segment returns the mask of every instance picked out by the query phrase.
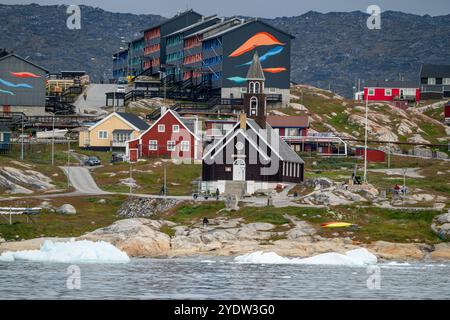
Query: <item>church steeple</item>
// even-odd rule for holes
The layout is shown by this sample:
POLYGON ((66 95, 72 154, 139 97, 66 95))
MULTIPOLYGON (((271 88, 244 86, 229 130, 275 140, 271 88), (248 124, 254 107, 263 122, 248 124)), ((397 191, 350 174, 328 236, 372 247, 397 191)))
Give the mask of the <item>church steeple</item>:
POLYGON ((254 80, 265 81, 265 78, 262 66, 261 65, 258 53, 259 52, 255 51, 252 62, 247 74, 247 80, 254 80))
POLYGON ((266 128, 266 95, 264 94, 264 90, 265 78, 262 66, 257 52, 255 51, 252 62, 247 74, 247 93, 244 94, 244 110, 248 118, 254 119, 258 123, 261 128, 266 128))

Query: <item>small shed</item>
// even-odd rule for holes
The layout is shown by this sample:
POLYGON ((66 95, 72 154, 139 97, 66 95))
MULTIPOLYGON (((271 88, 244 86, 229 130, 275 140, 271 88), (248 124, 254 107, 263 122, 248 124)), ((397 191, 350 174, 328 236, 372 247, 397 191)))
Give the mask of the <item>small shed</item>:
POLYGON ((444 117, 445 123, 450 125, 450 100, 444 107, 444 117))
POLYGON ((7 153, 10 149, 11 141, 11 136, 12 132, 11 131, 5 124, 1 123, 0 124, 0 153, 5 154, 3 153, 7 153))
MULTIPOLYGON (((370 162, 385 162, 385 156, 386 156, 385 152, 377 149, 368 148, 367 151, 367 161, 370 162)), ((360 156, 364 159, 365 152, 365 148, 363 147, 357 147, 355 151, 356 156, 360 156)))

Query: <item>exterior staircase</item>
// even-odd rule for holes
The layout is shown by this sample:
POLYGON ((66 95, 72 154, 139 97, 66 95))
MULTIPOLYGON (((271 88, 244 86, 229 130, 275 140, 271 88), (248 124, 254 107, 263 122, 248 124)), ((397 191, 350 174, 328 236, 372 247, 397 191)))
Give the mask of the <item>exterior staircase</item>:
POLYGON ((246 181, 226 181, 225 186, 225 193, 226 195, 237 196, 238 199, 242 199, 244 196, 246 192, 246 181))

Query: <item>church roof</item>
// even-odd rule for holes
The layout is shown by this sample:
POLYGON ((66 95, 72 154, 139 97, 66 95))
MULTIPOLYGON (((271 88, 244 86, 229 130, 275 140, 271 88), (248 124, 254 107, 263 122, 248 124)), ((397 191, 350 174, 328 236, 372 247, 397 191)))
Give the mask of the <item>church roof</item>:
POLYGON ((273 151, 271 156, 272 160, 277 157, 283 161, 303 164, 304 162, 300 156, 287 144, 269 124, 267 124, 265 129, 262 129, 254 119, 247 119, 246 121, 250 130, 246 131, 238 128, 240 122, 237 122, 233 130, 231 130, 224 136, 206 148, 204 153, 203 160, 208 159, 208 161, 216 156, 222 148, 234 140, 234 136, 241 133, 256 149, 265 158, 267 157, 266 150, 270 149, 273 151), (213 155, 211 153, 216 150, 213 155))
POLYGON ((252 63, 247 74, 247 80, 265 80, 263 69, 261 65, 258 53, 255 50, 255 54, 254 54, 252 63))

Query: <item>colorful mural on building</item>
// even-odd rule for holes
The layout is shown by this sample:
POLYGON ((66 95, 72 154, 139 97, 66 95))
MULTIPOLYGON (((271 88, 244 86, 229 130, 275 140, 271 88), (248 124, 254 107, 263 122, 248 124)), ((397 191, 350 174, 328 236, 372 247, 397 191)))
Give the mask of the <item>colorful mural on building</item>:
MULTIPOLYGON (((275 56, 283 52, 285 44, 281 42, 274 36, 267 32, 259 32, 247 40, 242 45, 229 55, 230 58, 238 57, 259 47, 264 46, 268 46, 277 45, 268 51, 260 57, 261 64, 271 57, 275 56)), ((271 67, 269 68, 263 68, 264 72, 275 74, 287 71, 287 69, 283 67, 271 67)), ((234 77, 229 77, 228 80, 232 81, 238 84, 244 83, 248 79, 236 76, 234 77)), ((237 68, 251 65, 252 61, 248 61, 247 63, 234 66, 237 68)))

